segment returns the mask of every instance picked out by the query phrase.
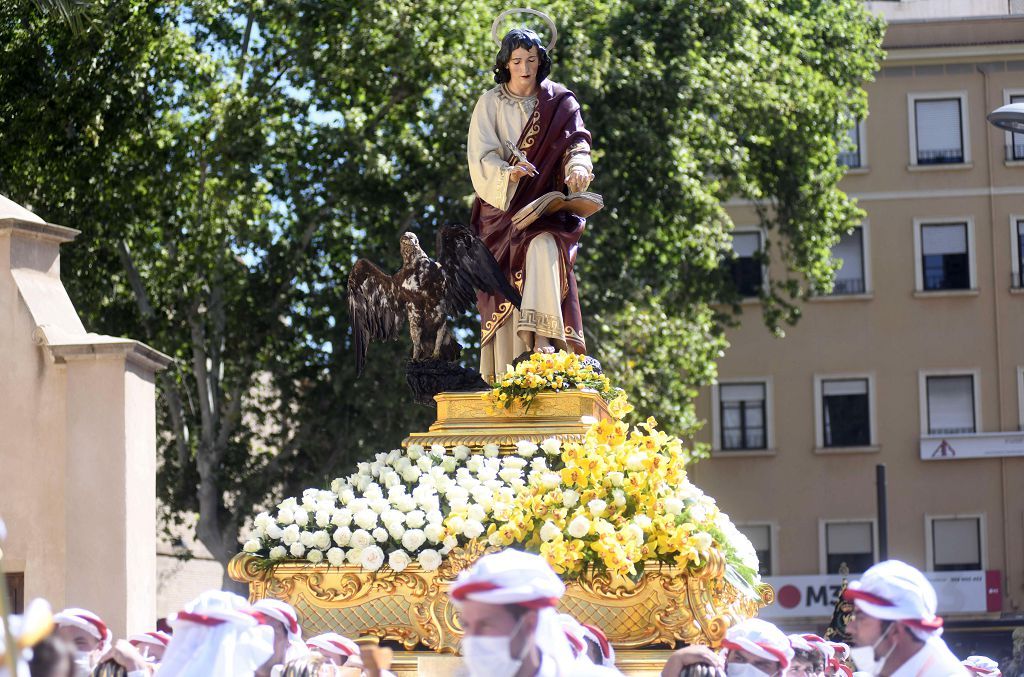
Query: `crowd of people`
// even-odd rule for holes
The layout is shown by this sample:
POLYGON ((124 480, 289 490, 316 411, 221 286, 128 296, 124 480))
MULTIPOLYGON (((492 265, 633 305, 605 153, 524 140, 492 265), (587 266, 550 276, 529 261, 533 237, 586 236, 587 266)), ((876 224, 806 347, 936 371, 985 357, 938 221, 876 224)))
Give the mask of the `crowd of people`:
MULTIPOLYGON (((267 598, 251 604, 237 594, 209 590, 168 621, 173 632, 147 632, 116 641, 103 619, 86 609, 70 608, 53 615, 53 630, 19 655, 18 677, 82 677, 87 675, 141 677, 228 677, 389 676, 390 653, 331 632, 304 639, 298 613, 289 603, 267 598)), ((729 628, 719 650, 695 644, 672 652, 662 672, 663 677, 825 677, 881 675, 891 677, 970 675, 1001 676, 997 662, 978 655, 959 661, 942 641, 942 619, 936 615, 937 599, 933 587, 918 569, 891 559, 871 567, 859 581, 851 582, 844 594, 856 609, 847 627, 853 644, 829 641, 815 634, 786 634, 765 619, 749 618, 729 628)), ((448 591, 465 630, 462 642, 463 672, 471 677, 544 677, 620 675, 613 648, 602 630, 556 610, 566 588, 543 557, 509 549, 483 557, 460 575, 448 591)), ((13 619, 19 635, 33 632, 28 621, 13 619)), ((0 677, 9 677, 2 667, 0 677)))

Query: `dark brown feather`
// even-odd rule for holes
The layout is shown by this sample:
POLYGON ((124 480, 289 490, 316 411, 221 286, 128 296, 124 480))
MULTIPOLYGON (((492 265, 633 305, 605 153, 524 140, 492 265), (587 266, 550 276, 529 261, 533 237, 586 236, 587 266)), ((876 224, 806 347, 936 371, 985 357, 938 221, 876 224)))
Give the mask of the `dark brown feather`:
POLYGON ((456 313, 468 311, 475 307, 477 289, 492 294, 501 294, 519 309, 522 300, 520 294, 508 281, 494 257, 481 240, 474 235, 466 226, 455 224, 442 227, 438 237, 438 261, 445 273, 446 291, 445 296, 450 312, 456 313))
POLYGON ((401 287, 392 277, 366 259, 360 259, 356 263, 349 277, 348 286, 348 296, 350 319, 353 331, 353 349, 356 359, 357 375, 361 375, 364 369, 368 345, 370 341, 397 340, 405 319, 405 313, 401 287))

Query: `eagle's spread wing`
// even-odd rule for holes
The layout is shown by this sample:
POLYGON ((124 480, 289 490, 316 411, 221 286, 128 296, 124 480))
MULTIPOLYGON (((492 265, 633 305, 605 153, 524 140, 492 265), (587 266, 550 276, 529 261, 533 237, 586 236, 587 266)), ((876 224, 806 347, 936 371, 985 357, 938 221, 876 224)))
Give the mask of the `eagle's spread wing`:
POLYGON ((520 293, 509 283, 494 257, 481 240, 463 225, 449 225, 442 228, 438 236, 438 261, 444 270, 446 281, 446 300, 453 312, 463 312, 474 307, 476 299, 475 289, 490 293, 499 293, 519 308, 522 300, 520 293))
POLYGON ((370 341, 397 340, 405 318, 404 307, 401 299, 402 290, 392 277, 366 259, 360 259, 356 263, 349 277, 348 288, 348 296, 350 319, 353 330, 353 347, 356 359, 357 375, 361 375, 364 369, 367 349, 370 341))

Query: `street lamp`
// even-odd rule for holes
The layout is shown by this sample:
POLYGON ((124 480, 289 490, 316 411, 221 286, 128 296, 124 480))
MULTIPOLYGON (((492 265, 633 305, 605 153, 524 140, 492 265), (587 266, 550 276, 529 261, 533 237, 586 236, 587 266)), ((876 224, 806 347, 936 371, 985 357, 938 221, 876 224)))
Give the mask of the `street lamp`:
POLYGON ((1024 133, 1024 103, 1012 103, 1003 106, 991 112, 987 117, 988 121, 995 126, 1006 131, 1018 133, 1024 133))

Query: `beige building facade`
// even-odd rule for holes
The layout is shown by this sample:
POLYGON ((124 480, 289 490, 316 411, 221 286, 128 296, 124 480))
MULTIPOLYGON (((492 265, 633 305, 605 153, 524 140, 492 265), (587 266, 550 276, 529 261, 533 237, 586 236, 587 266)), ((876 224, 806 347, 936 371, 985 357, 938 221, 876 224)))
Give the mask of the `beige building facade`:
MULTIPOLYGON (((1024 618, 1024 333, 1024 135, 1008 135, 986 123, 986 113, 1006 103, 1024 99, 1024 17, 1006 2, 989 3, 988 15, 948 17, 958 3, 868 2, 891 19, 884 45, 888 55, 875 81, 867 85, 870 116, 859 124, 844 160, 850 169, 841 186, 868 213, 863 225, 835 248, 843 263, 834 291, 803 304, 803 318, 779 340, 764 327, 756 294, 763 272, 749 260, 737 268, 737 281, 751 293, 739 326, 728 333, 731 346, 720 363, 718 384, 701 394, 698 413, 709 422, 701 436, 714 447, 712 458, 695 465, 690 475, 752 537, 770 576, 821 576, 836 572, 843 561, 855 572, 879 559, 879 526, 876 519, 875 465, 885 464, 888 482, 888 555, 932 572, 996 571, 985 584, 990 606, 950 616, 962 619, 1024 618)), ((737 226, 736 252, 745 258, 762 246, 765 236, 750 205, 729 205, 737 226)), ((784 274, 769 265, 765 277, 784 274)))

